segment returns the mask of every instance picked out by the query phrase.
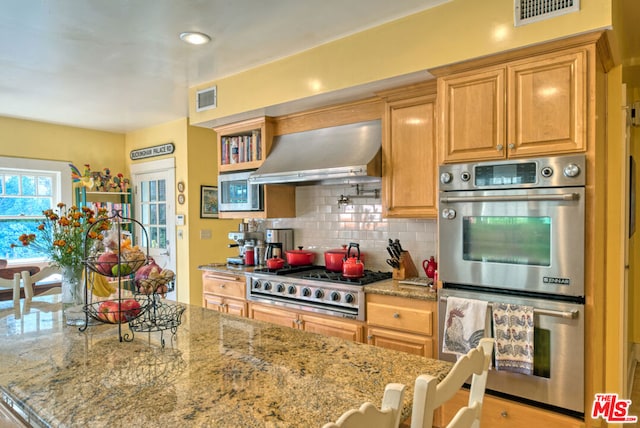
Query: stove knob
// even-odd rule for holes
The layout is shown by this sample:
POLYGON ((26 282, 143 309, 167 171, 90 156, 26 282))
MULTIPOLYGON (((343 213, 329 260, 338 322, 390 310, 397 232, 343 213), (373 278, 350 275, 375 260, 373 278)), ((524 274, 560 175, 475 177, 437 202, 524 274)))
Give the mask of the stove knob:
POLYGON ((266 291, 268 291, 272 289, 272 286, 270 282, 265 282, 263 286, 263 289, 266 291))
POLYGON ((314 296, 318 299, 322 299, 324 296, 324 291, 320 289, 318 289, 317 291, 316 289, 314 296))
POLYGON ((350 293, 347 293, 344 298, 345 302, 349 303, 353 303, 355 301, 355 297, 350 293))
POLYGON ((287 289, 287 293, 292 295, 295 294, 296 294, 296 287, 293 285, 289 285, 287 289))
POLYGON ((330 295, 330 299, 333 301, 337 302, 340 301, 341 297, 340 293, 335 291, 333 291, 330 295))
POLYGON ((254 280, 253 281, 253 288, 256 289, 260 289, 262 285, 260 280, 256 280, 258 279, 254 280))
POLYGON ((440 176, 440 180, 442 184, 447 184, 451 182, 453 177, 451 173, 447 172, 443 172, 440 176))
POLYGON ((310 297, 311 295, 311 290, 309 288, 305 287, 302 291, 302 295, 305 297, 310 297))
POLYGON ((285 287, 284 284, 280 283, 276 285, 276 291, 279 293, 283 293, 285 291, 285 287))

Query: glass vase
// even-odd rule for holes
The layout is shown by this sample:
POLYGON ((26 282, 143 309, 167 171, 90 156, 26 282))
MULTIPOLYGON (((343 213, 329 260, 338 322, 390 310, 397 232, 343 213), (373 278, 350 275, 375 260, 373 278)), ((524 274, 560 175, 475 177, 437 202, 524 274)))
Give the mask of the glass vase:
POLYGON ((78 266, 62 266, 61 271, 62 301, 64 318, 67 325, 84 325, 86 320, 84 309, 85 298, 83 274, 84 268, 81 264, 78 266))

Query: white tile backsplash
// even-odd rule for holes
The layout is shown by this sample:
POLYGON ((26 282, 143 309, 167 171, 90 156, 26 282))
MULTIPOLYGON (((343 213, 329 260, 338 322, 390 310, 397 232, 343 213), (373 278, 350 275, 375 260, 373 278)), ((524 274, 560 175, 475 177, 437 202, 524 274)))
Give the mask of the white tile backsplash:
MULTIPOLYGON (((368 192, 366 197, 350 198, 351 202, 347 205, 338 206, 338 199, 341 195, 350 196, 356 195, 356 187, 348 185, 317 185, 313 186, 297 186, 296 191, 296 218, 289 218, 265 220, 261 226, 265 228, 294 228, 294 245, 316 252, 316 264, 324 264, 323 253, 329 249, 339 248, 352 242, 359 243, 362 252, 366 253, 366 269, 388 271, 392 270, 384 261, 389 257, 386 248, 388 239, 399 239, 404 249, 410 252, 421 277, 426 275, 421 267, 422 261, 436 254, 436 221, 419 219, 382 219, 381 200, 371 197, 368 192)), ((380 185, 369 184, 362 186, 365 190, 378 189, 380 185)))

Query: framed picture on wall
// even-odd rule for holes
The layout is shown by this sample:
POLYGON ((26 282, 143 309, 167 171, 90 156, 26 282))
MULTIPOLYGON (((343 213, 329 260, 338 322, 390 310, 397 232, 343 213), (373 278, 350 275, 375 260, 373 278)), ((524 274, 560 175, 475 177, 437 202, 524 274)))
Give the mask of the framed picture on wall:
POLYGON ((200 218, 218 218, 218 188, 215 186, 201 185, 201 197, 200 201, 201 209, 200 218))

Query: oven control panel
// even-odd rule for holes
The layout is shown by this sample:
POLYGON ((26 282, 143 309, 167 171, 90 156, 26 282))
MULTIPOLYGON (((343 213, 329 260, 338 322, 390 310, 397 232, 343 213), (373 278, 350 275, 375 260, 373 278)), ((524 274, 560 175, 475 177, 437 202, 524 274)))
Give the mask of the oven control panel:
POLYGON ((440 191, 500 189, 509 188, 535 188, 585 186, 585 155, 569 155, 563 156, 501 161, 441 165, 439 171, 440 175, 440 191))

